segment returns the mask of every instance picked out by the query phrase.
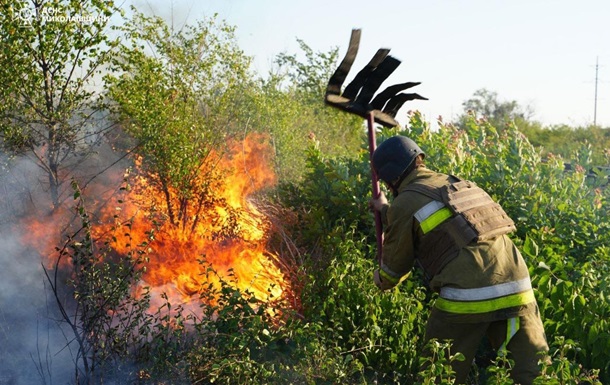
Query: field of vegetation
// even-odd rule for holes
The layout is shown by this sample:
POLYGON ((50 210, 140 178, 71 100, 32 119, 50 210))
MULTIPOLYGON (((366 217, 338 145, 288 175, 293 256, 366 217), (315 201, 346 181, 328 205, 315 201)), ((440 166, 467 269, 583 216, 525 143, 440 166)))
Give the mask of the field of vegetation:
MULTIPOLYGON (((451 341, 435 341, 431 347, 435 354, 426 370, 420 372, 423 332, 435 295, 425 289, 418 271, 392 291, 380 292, 373 282, 376 251, 374 221, 368 209, 371 169, 363 120, 324 106, 323 97, 327 81, 337 65, 338 49, 316 53, 300 40, 301 52, 278 54, 272 74, 254 74, 250 68, 250 60, 235 43, 234 28, 213 17, 176 31, 160 18, 120 10, 110 1, 18 1, 0 3, 0 183, 0 238, 6 275, 0 287, 0 384, 454 384, 449 363, 461 357, 447 353, 451 341), (83 25, 32 17, 30 26, 19 25, 25 8, 45 12, 121 16, 122 22, 110 30, 108 18, 83 25), (269 280, 270 286, 244 286, 239 263, 253 269, 262 254, 270 261, 253 280, 269 280), (152 281, 186 255, 188 268, 173 281, 152 281), (238 187, 243 199, 233 204, 232 187, 238 187), (178 302, 169 290, 177 286, 182 296, 178 302)), ((515 102, 501 102, 496 94, 483 89, 464 102, 464 113, 454 122, 439 121, 437 130, 417 111, 408 113, 406 126, 377 131, 378 142, 396 133, 412 137, 426 153, 427 167, 474 181, 492 195, 516 222, 518 231, 511 236, 527 261, 551 351, 537 384, 610 384, 610 191, 609 187, 610 129, 599 127, 544 127, 529 118, 515 102)), ((510 384, 511 359, 496 357, 485 343, 473 363, 469 384, 510 384)))

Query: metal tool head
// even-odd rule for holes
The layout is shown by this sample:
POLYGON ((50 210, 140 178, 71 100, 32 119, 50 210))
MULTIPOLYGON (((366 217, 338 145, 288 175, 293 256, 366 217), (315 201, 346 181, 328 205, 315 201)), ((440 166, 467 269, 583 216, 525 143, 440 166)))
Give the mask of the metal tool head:
POLYGON ((417 82, 409 82, 390 86, 373 98, 381 85, 401 63, 398 59, 388 55, 390 50, 386 48, 379 49, 369 62, 345 88, 341 95, 341 88, 350 70, 358 51, 361 33, 360 29, 353 29, 350 40, 348 50, 340 65, 330 79, 326 90, 325 103, 329 105, 366 118, 371 111, 377 123, 387 127, 393 127, 399 125, 395 118, 396 114, 405 102, 411 100, 428 100, 418 94, 413 94, 398 93, 403 90, 421 84, 417 82))

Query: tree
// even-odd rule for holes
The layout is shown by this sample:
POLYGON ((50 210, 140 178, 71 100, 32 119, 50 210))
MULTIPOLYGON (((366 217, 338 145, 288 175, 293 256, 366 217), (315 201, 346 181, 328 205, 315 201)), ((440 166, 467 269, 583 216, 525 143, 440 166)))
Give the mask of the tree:
POLYGON ((101 70, 105 59, 116 43, 106 32, 111 16, 118 11, 112 1, 17 0, 11 1, 3 0, 0 4, 0 145, 9 152, 27 155, 41 168, 48 178, 48 186, 53 207, 57 209, 62 199, 61 187, 85 156, 91 154, 91 145, 97 142, 105 131, 109 129, 100 118, 103 108, 95 88, 95 81, 101 70))
POLYGON ((328 81, 338 66, 338 48, 333 48, 326 52, 314 52, 303 40, 297 40, 301 50, 305 57, 305 61, 299 60, 297 54, 289 55, 284 53, 277 56, 276 63, 279 67, 278 72, 288 81, 284 91, 300 105, 303 113, 295 123, 301 130, 307 129, 316 136, 320 143, 320 149, 331 155, 347 155, 356 157, 364 132, 363 119, 329 107, 324 104, 324 97, 328 81))
MULTIPOLYGON (((79 186, 73 180, 72 185, 77 212, 80 220, 80 227, 66 237, 62 245, 57 248, 53 269, 43 268, 49 291, 51 301, 54 301, 58 309, 57 322, 61 323, 66 342, 65 348, 71 351, 74 362, 74 383, 83 385, 102 384, 108 374, 119 371, 117 363, 132 358, 150 336, 150 324, 160 321, 145 313, 150 304, 150 295, 148 289, 136 290, 143 274, 147 257, 148 244, 153 238, 152 231, 141 244, 134 245, 129 252, 119 258, 111 258, 110 239, 95 239, 92 230, 92 222, 79 186), (66 302, 66 288, 73 296, 74 302, 66 302), (69 269, 61 269, 61 265, 68 265, 69 269)), ((129 226, 121 226, 121 231, 129 238, 131 231, 129 226)))
POLYGON ((465 113, 458 119, 463 123, 467 120, 466 118, 469 111, 487 119, 491 124, 497 128, 501 128, 511 121, 515 121, 516 124, 529 122, 533 114, 532 110, 529 106, 524 108, 518 104, 516 100, 508 101, 500 101, 497 93, 484 89, 480 89, 475 92, 471 98, 462 103, 465 113))
POLYGON ((291 87, 295 87, 296 91, 304 95, 315 96, 324 95, 328 81, 334 72, 337 64, 338 56, 338 49, 334 48, 326 52, 315 52, 302 39, 297 39, 300 48, 305 57, 305 62, 300 61, 295 54, 282 53, 277 56, 275 61, 278 66, 285 71, 286 77, 291 87))
POLYGON ((249 123, 256 129, 265 130, 271 133, 276 152, 277 168, 282 179, 287 180, 295 180, 303 177, 306 164, 306 151, 312 139, 318 142, 320 149, 329 156, 346 156, 357 158, 365 132, 362 118, 324 105, 324 96, 328 81, 338 65, 338 51, 335 47, 326 52, 314 52, 303 40, 298 40, 301 50, 300 54, 281 53, 276 58, 277 68, 265 79, 261 81, 260 92, 252 97, 250 110, 256 112, 249 114, 249 123), (299 56, 304 55, 304 60, 299 56))
POLYGON ((136 12, 133 18, 123 28, 127 40, 113 64, 114 72, 106 77, 110 98, 115 104, 116 117, 122 124, 125 131, 135 139, 137 153, 142 161, 141 170, 164 197, 163 210, 172 225, 193 229, 206 204, 213 199, 212 193, 221 175, 215 167, 228 141, 241 133, 241 122, 236 118, 242 96, 250 83, 248 71, 250 60, 235 44, 234 28, 212 18, 176 31, 171 28, 159 17, 149 17, 136 12))

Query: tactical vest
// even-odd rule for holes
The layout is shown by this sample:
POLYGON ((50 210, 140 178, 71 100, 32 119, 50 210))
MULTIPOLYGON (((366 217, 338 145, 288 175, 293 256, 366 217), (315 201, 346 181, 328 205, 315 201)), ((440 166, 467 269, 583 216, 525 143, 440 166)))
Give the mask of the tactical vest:
POLYGON ((431 279, 449 262, 457 256, 462 248, 474 241, 487 240, 516 230, 514 223, 498 203, 494 202, 492 198, 482 189, 472 182, 463 180, 452 176, 457 181, 441 187, 434 187, 422 184, 411 184, 404 191, 415 191, 434 199, 415 213, 415 219, 419 225, 415 246, 418 251, 418 260, 427 276, 431 279))

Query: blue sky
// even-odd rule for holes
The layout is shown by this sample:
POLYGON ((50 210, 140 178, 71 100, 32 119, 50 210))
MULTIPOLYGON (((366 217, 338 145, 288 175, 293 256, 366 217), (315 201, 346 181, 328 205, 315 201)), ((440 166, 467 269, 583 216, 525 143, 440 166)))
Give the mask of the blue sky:
POLYGON ((384 85, 408 81, 422 81, 415 90, 431 100, 407 103, 399 112, 398 120, 404 122, 407 109, 418 109, 433 123, 440 114, 447 120, 463 112, 462 103, 477 90, 483 88, 496 92, 501 100, 514 100, 534 110, 533 119, 548 125, 561 123, 577 126, 591 124, 594 116, 596 60, 599 60, 597 110, 597 125, 610 128, 610 1, 606 0, 451 0, 390 0, 386 1, 302 0, 132 0, 141 11, 174 19, 175 25, 215 14, 237 28, 236 33, 240 47, 249 55, 254 57, 254 69, 261 74, 267 73, 276 55, 282 52, 299 53, 297 38, 302 40, 316 51, 324 52, 338 46, 341 56, 345 53, 352 27, 362 29, 360 49, 351 74, 364 65, 378 48, 386 47, 403 62, 384 85))

